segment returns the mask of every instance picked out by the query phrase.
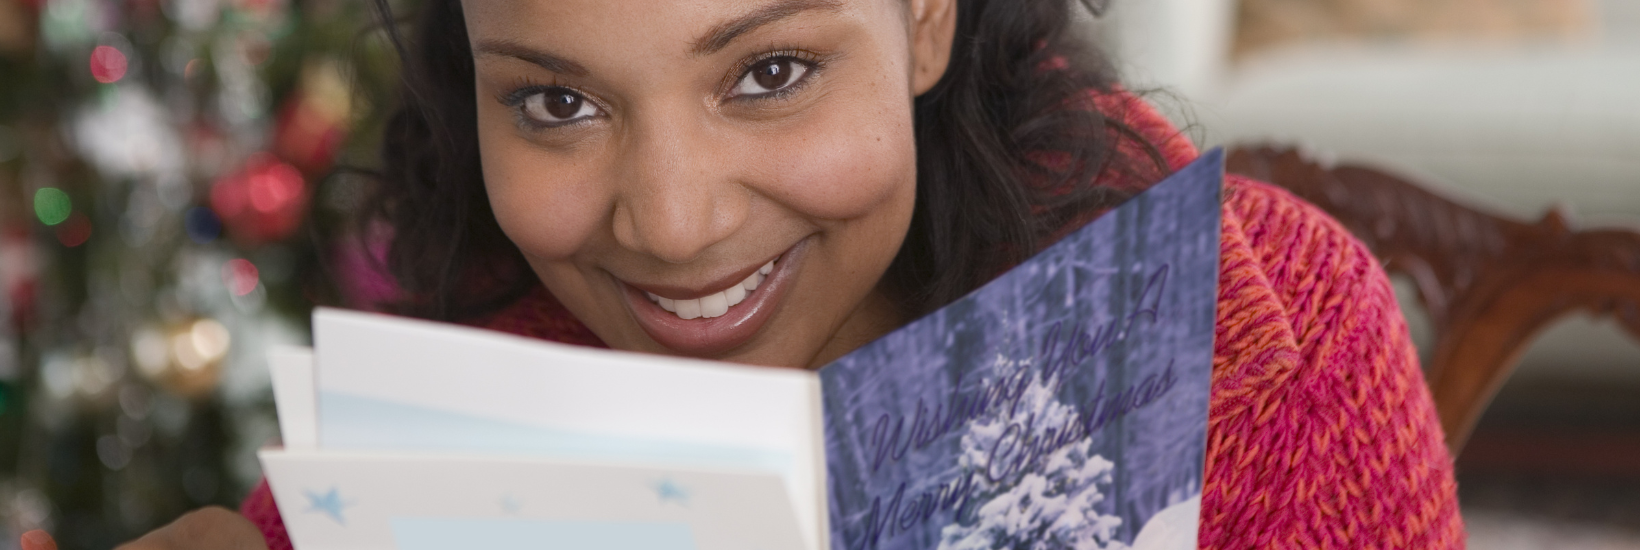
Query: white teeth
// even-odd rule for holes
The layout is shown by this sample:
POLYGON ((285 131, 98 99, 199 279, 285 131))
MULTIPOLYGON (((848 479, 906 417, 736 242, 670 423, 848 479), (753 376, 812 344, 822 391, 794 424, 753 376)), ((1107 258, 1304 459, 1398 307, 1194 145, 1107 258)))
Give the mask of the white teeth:
POLYGON ((729 306, 726 296, 721 292, 702 297, 700 300, 701 316, 707 318, 714 318, 726 314, 729 306))
POLYGON ((685 300, 674 300, 646 292, 647 297, 666 311, 673 312, 681 318, 687 320, 698 318, 714 318, 726 314, 728 309, 744 301, 752 291, 757 289, 773 269, 774 261, 770 261, 751 274, 741 282, 722 291, 695 299, 685 300))
POLYGON ((700 317, 702 312, 702 303, 698 298, 693 300, 679 300, 675 301, 676 309, 675 313, 681 318, 687 320, 694 319, 700 317))
POLYGON ((747 292, 741 285, 737 284, 732 286, 724 291, 723 293, 726 298, 727 304, 731 307, 743 301, 747 296, 747 292))

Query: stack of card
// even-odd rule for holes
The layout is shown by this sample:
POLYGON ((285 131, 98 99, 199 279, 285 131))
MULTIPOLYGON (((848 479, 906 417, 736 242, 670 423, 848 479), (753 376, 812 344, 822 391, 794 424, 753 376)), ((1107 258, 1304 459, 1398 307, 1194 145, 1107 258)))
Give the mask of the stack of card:
POLYGON ((321 309, 314 316, 315 349, 279 349, 271 361, 283 446, 259 454, 291 538, 298 550, 481 547, 490 549, 556 547, 592 549, 823 549, 823 474, 818 379, 811 373, 572 347, 469 328, 363 313, 321 309))

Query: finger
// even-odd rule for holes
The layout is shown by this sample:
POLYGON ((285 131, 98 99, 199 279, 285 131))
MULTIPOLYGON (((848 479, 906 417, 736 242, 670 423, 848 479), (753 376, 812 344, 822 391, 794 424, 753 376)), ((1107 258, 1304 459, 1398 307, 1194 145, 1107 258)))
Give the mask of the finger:
POLYGON ((211 506, 187 513, 171 523, 117 548, 117 550, 268 550, 259 528, 239 514, 218 506, 211 506))
POLYGON ((45 531, 36 529, 26 532, 21 536, 21 544, 22 550, 57 550, 57 545, 51 535, 45 531))

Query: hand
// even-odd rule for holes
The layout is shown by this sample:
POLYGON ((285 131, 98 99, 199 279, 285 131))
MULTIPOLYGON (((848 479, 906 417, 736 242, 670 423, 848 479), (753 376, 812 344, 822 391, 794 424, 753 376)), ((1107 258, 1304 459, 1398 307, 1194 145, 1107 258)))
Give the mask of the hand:
MULTIPOLYGON (((256 526, 239 514, 218 506, 212 506, 189 512, 173 522, 129 543, 120 546, 115 550, 268 550, 261 532, 256 526)), ((53 546, 24 550, 56 550, 53 546)))
POLYGON ((50 534, 43 530, 32 530, 24 533, 21 537, 21 546, 22 550, 57 550, 57 546, 53 538, 50 534))

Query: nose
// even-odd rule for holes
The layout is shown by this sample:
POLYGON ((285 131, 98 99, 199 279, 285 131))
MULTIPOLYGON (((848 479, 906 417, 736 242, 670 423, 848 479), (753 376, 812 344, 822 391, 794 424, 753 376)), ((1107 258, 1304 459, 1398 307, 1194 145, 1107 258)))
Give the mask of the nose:
POLYGON ((745 223, 750 206, 750 191, 736 178, 732 147, 702 116, 680 109, 671 114, 657 113, 632 122, 622 141, 619 191, 613 216, 615 237, 622 246, 674 263, 688 263, 715 244, 733 235, 745 223))

